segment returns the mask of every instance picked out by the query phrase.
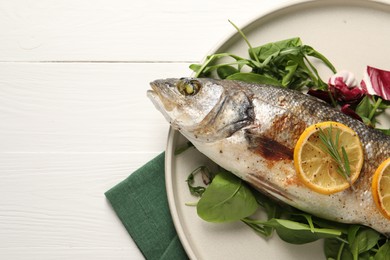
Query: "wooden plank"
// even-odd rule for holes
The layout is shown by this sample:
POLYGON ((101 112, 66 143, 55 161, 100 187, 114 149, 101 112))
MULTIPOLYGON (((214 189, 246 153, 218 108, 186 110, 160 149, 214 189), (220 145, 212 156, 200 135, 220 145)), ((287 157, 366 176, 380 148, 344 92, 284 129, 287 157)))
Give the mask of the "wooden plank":
POLYGON ((104 153, 60 153, 56 154, 40 153, 1 153, 0 160, 0 172, 2 176, 0 184, 1 195, 0 202, 0 259, 25 259, 30 253, 32 258, 27 259, 52 259, 53 255, 57 259, 62 259, 72 256, 76 259, 87 259, 82 257, 90 256, 94 259, 121 259, 125 257, 132 259, 143 259, 134 243, 110 207, 104 196, 104 192, 127 177, 133 171, 158 154, 104 153))
POLYGON ((177 61, 199 61, 219 41, 234 30, 227 20, 231 19, 240 26, 250 19, 282 1, 263 1, 253 0, 243 1, 238 4, 236 0, 218 1, 210 1, 206 0, 190 1, 185 4, 180 0, 161 1, 157 0, 138 1, 114 0, 86 1, 70 0, 66 1, 56 0, 29 1, 24 0, 16 0, 0 2, 0 30, 1 34, 0 49, 0 61, 177 61))
POLYGON ((88 259, 99 260, 111 260, 116 259, 129 260, 143 260, 145 259, 141 253, 135 251, 130 248, 126 247, 110 248, 104 248, 100 247, 96 248, 84 248, 72 247, 62 247, 50 248, 42 247, 36 248, 26 247, 22 248, 18 247, 14 248, 8 248, 0 249, 0 257, 3 259, 10 259, 47 260, 54 260, 52 259, 61 260, 77 259, 84 260, 88 259))
POLYGON ((183 63, 176 64, 170 63, 138 64, 128 63, 122 64, 100 63, 1 63, 0 68, 0 152, 146 152, 159 152, 165 149, 166 140, 169 126, 161 114, 146 97, 146 92, 149 88, 149 82, 157 78, 172 77, 180 77, 191 74, 187 64, 183 63))

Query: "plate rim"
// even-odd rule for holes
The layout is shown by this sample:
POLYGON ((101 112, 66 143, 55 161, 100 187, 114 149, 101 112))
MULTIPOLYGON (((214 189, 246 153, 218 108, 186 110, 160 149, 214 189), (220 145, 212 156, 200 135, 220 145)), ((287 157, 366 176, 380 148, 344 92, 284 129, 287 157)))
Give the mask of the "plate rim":
MULTIPOLYGON (((192 259, 197 259, 197 256, 192 248, 182 225, 178 211, 176 206, 175 195, 173 191, 173 176, 172 172, 173 168, 173 160, 174 156, 175 142, 179 137, 181 133, 170 126, 169 127, 165 152, 165 185, 167 193, 168 204, 173 223, 181 243, 189 258, 192 259)), ((305 5, 318 4, 324 6, 332 6, 336 5, 340 6, 344 5, 359 6, 366 6, 364 7, 375 5, 376 7, 383 6, 390 10, 390 0, 346 0, 342 1, 338 0, 295 0, 293 1, 285 2, 277 5, 269 9, 265 12, 261 12, 256 15, 243 24, 238 27, 243 31, 244 31, 260 20, 265 19, 270 16, 295 8, 304 8, 305 5)), ((202 62, 206 59, 208 55, 215 53, 222 48, 238 34, 238 32, 233 28, 230 32, 213 46, 206 54, 201 61, 202 62)), ((190 75, 193 76, 194 72, 190 75)))

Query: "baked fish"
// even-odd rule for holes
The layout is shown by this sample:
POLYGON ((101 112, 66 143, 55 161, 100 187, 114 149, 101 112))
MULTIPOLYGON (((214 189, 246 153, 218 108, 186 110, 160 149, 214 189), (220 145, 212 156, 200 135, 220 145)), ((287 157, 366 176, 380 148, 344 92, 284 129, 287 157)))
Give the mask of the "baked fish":
POLYGON ((347 116, 318 99, 293 90, 273 86, 252 84, 238 81, 195 78, 157 80, 151 83, 152 90, 148 90, 148 96, 162 113, 173 128, 181 132, 201 152, 217 164, 241 178, 263 192, 292 206, 319 217, 339 222, 360 224, 368 226, 386 235, 390 235, 390 220, 380 213, 374 202, 371 192, 371 182, 373 174, 381 162, 390 157, 390 137, 374 129, 369 128, 359 121, 347 116), (349 189, 329 195, 320 194, 306 187, 299 179, 294 168, 293 151, 299 136, 308 126, 324 121, 337 121, 350 127, 359 135, 364 151, 364 163, 359 178, 354 184, 354 189, 349 189))

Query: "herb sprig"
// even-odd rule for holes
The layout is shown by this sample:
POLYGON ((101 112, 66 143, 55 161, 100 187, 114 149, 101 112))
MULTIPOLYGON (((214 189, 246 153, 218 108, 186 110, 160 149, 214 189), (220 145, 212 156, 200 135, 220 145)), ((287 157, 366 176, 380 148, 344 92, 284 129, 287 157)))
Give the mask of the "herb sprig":
POLYGON ((350 177, 351 173, 350 165, 348 156, 344 146, 340 146, 340 130, 336 128, 336 132, 337 133, 333 134, 333 128, 331 124, 330 127, 324 130, 321 128, 319 128, 319 137, 323 146, 319 146, 325 153, 329 154, 336 163, 338 167, 337 172, 344 178, 348 181, 351 187, 353 187, 350 177), (339 150, 341 150, 341 155, 339 151, 339 150))

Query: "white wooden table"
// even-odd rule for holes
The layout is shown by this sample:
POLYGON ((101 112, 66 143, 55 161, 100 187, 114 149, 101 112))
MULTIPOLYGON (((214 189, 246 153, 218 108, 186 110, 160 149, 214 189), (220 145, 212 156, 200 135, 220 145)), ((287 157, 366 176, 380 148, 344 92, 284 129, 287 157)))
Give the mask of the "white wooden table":
POLYGON ((227 19, 242 27, 253 18, 294 0, 217 0, 141 0, 0 0, 0 259, 83 259, 143 259, 143 256, 105 199, 105 192, 165 149, 169 125, 145 95, 151 81, 158 78, 190 76, 191 70, 187 67, 192 63, 200 62, 213 46, 235 31, 227 19))
POLYGON ((110 207, 104 196, 104 192, 122 180, 139 167, 164 150, 169 126, 146 97, 149 82, 157 78, 190 76, 189 64, 200 61, 211 48, 234 30, 227 20, 231 19, 240 27, 252 18, 273 8, 284 1, 248 0, 244 1, 230 0, 219 1, 147 0, 139 1, 111 0, 82 1, 78 0, 0 0, 0 259, 143 259, 142 255, 110 207))

